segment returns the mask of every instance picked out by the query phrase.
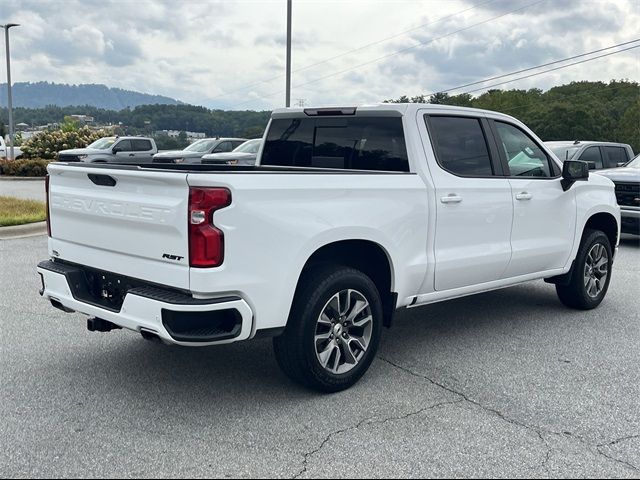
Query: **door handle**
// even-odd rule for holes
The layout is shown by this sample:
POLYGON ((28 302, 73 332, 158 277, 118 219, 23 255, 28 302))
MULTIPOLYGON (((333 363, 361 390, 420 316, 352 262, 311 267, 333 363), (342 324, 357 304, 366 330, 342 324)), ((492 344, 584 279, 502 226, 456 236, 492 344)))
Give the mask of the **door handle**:
POLYGON ((128 155, 130 156, 128 157, 133 157, 136 155, 132 153, 128 155))
POLYGON ((533 198, 533 195, 528 192, 523 192, 516 194, 516 196, 515 196, 517 200, 529 200, 533 198))
POLYGON ((441 202, 445 204, 450 203, 459 203, 462 201, 462 197, 461 197, 453 193, 446 196, 441 197, 441 202))

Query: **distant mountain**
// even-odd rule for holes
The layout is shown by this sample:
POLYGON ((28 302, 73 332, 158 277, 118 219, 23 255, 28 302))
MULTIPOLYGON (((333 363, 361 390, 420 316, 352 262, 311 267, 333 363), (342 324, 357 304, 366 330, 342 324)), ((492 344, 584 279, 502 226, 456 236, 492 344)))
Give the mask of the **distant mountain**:
MULTIPOLYGON (((165 96, 148 94, 116 88, 110 88, 101 84, 88 84, 72 85, 44 82, 30 83, 15 83, 12 88, 13 102, 13 107, 24 107, 37 108, 49 105, 64 106, 82 106, 87 105, 110 110, 120 110, 127 107, 133 108, 140 105, 159 104, 167 104, 174 105, 184 103, 165 96)), ((7 89, 7 84, 0 84, 0 104, 6 107, 7 89)))

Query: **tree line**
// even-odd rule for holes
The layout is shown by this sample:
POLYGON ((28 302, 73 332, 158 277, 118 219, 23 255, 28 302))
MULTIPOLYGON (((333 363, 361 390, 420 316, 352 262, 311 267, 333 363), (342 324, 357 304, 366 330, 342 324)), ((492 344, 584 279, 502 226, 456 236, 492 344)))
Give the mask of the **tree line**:
POLYGON ((474 97, 468 93, 453 95, 446 93, 437 93, 429 96, 419 95, 411 97, 403 96, 397 99, 385 100, 390 103, 427 103, 479 108, 501 112, 515 117, 523 122, 545 141, 560 140, 586 140, 619 142, 630 144, 636 153, 640 151, 640 85, 633 81, 614 81, 608 83, 582 81, 554 87, 545 92, 539 89, 490 90, 478 96, 474 97))
MULTIPOLYGON (((450 95, 445 92, 431 95, 403 96, 386 102, 412 102, 453 105, 486 109, 505 113, 520 119, 544 140, 591 140, 630 143, 636 152, 640 151, 640 85, 634 81, 614 81, 608 83, 582 81, 554 87, 545 92, 540 89, 490 90, 478 96, 467 94, 450 95)), ((33 125, 42 125, 50 123, 62 123, 65 116, 79 114, 93 116, 98 124, 121 124, 125 133, 149 135, 158 130, 170 130, 203 132, 209 136, 234 136, 252 138, 261 136, 270 116, 270 111, 234 111, 212 110, 203 107, 188 105, 146 105, 115 111, 88 106, 82 107, 66 107, 50 106, 43 108, 14 108, 15 122, 33 125)), ((7 111, 4 107, 0 112, 0 121, 7 123, 7 111)))

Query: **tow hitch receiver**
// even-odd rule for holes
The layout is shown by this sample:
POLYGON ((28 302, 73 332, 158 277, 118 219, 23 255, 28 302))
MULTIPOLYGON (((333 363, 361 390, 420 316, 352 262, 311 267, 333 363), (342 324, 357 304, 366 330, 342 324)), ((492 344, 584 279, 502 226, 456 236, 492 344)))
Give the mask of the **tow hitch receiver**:
POLYGON ((96 317, 92 317, 87 319, 87 330, 94 332, 109 332, 112 330, 120 329, 122 328, 108 321, 96 317))

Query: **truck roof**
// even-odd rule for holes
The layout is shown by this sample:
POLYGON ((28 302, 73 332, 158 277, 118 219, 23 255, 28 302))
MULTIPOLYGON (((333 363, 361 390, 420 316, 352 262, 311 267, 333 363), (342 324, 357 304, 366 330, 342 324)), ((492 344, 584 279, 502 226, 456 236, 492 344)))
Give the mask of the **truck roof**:
POLYGON ((489 114, 494 117, 500 117, 511 120, 519 121, 513 117, 499 112, 475 108, 455 106, 437 104, 415 103, 380 103, 378 104, 372 104, 340 106, 305 107, 283 108, 275 109, 272 114, 272 118, 282 118, 296 116, 314 116, 315 112, 320 111, 324 111, 326 116, 333 116, 331 112, 336 112, 336 115, 354 115, 353 111, 355 110, 355 115, 362 114, 373 114, 395 116, 411 116, 419 110, 436 111, 467 112, 474 115, 483 114, 489 114), (341 111, 347 113, 338 113, 341 111))

